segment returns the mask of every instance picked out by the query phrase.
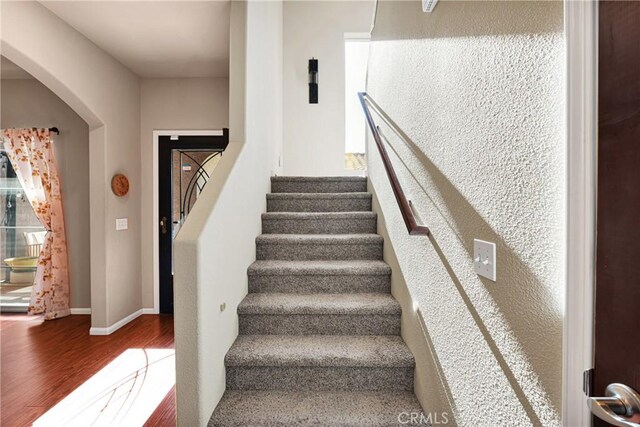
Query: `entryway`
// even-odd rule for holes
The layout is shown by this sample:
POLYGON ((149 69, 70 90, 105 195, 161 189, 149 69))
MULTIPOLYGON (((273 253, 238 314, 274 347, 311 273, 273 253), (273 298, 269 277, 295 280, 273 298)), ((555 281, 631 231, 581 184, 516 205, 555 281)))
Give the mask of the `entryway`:
POLYGON ((228 144, 228 128, 220 131, 203 132, 197 135, 192 132, 178 132, 158 136, 158 234, 159 309, 160 313, 173 313, 173 241, 205 186, 228 144))

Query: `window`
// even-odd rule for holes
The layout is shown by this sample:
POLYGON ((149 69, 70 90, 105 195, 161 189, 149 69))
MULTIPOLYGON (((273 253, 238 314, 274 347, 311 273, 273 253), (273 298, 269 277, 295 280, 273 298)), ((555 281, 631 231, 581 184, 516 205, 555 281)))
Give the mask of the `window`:
POLYGON ((369 49, 369 35, 345 35, 345 170, 364 170, 366 166, 365 158, 366 144, 366 124, 357 94, 366 90, 366 78, 369 49))

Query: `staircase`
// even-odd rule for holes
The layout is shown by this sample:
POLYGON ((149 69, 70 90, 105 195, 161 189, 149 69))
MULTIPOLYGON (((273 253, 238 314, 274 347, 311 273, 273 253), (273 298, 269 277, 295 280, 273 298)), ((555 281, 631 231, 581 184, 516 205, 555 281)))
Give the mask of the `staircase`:
POLYGON ((376 234, 376 214, 371 211, 371 194, 366 192, 366 179, 358 177, 309 178, 305 177, 272 177, 272 194, 267 194, 267 213, 262 215, 263 234, 256 239, 257 261, 248 268, 249 293, 238 307, 240 334, 225 358, 227 390, 210 419, 209 426, 384 426, 401 425, 398 420, 399 413, 422 412, 413 392, 414 358, 400 336, 401 307, 390 293, 390 267, 382 261, 383 238, 376 234))

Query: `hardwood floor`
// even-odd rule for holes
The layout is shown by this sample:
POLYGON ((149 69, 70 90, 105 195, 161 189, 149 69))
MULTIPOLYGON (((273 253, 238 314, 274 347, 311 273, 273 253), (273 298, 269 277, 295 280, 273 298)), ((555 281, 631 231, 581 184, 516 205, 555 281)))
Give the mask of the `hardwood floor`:
MULTIPOLYGON (((0 319, 1 372, 0 377, 0 425, 7 427, 29 426, 38 418, 127 349, 138 348, 174 348, 173 317, 162 315, 143 315, 109 336, 89 336, 90 316, 74 315, 52 321, 45 322, 36 317, 19 314, 1 314, 0 319)), ((150 426, 175 426, 175 388, 172 388, 145 425, 150 426)))

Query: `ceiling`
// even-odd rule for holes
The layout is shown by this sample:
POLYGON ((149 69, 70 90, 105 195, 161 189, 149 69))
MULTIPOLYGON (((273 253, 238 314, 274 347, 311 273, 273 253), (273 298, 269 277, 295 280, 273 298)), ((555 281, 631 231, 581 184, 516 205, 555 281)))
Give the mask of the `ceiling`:
POLYGON ((229 51, 229 25, 230 1, 205 0, 201 1, 44 1, 40 3, 139 76, 145 78, 228 77, 229 51))
POLYGON ((0 77, 3 79, 32 79, 33 77, 24 70, 3 56, 0 56, 0 77))

